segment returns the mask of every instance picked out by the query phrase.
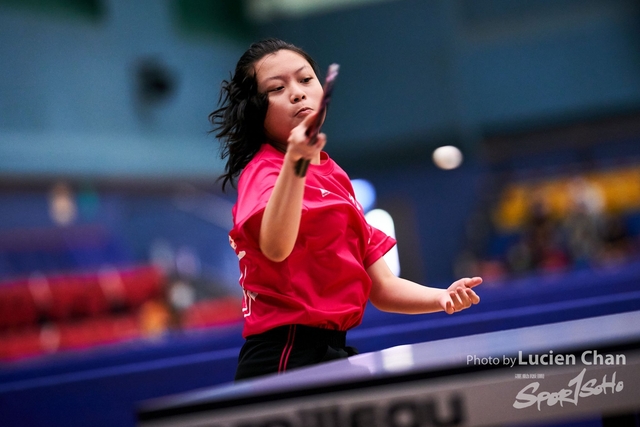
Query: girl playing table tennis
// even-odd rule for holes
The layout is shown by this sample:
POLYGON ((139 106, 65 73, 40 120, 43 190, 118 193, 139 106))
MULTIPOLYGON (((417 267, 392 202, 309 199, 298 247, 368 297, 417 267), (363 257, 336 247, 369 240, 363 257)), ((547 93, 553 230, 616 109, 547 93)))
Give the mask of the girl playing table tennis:
POLYGON ((237 184, 238 196, 233 211, 234 226, 229 235, 230 243, 238 256, 244 300, 244 344, 240 353, 235 380, 279 372, 352 355, 356 352, 346 345, 346 331, 360 324, 367 302, 384 311, 413 314, 443 311, 452 314, 479 302, 479 298, 472 288, 480 284, 480 277, 458 279, 446 289, 431 288, 394 276, 382 256, 396 244, 395 240, 368 224, 347 175, 325 152, 326 135, 319 132, 315 144, 309 144, 308 129, 317 115, 323 92, 315 61, 300 48, 277 39, 267 39, 251 45, 239 60, 231 80, 223 82, 219 108, 210 114, 209 118, 222 145, 221 156, 227 160, 222 186, 237 184), (305 175, 295 172, 301 159, 311 162, 305 175))

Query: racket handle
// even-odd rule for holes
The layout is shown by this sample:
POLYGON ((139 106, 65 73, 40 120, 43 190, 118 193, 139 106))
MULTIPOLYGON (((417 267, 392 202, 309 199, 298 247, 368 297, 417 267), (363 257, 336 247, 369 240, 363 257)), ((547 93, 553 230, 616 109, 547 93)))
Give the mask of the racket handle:
POLYGON ((295 172, 296 176, 301 177, 305 177, 311 160, 302 158, 296 162, 295 167, 295 172))
MULTIPOLYGON (((295 167, 295 172, 296 176, 301 177, 305 177, 310 163, 310 159, 301 158, 296 162, 295 167)), ((309 141, 309 145, 314 145, 317 140, 317 129, 315 133, 309 141)), ((309 135, 309 131, 307 129, 307 135, 309 135)))

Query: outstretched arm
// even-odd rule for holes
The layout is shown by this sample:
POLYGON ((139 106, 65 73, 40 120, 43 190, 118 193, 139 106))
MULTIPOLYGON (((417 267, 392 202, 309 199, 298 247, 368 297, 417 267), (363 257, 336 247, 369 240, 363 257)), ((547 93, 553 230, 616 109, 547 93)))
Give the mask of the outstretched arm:
POLYGON ((441 289, 424 286, 408 280, 397 277, 389 268, 382 257, 369 267, 367 271, 372 281, 372 287, 370 295, 370 300, 375 307, 383 311, 410 314, 418 314, 442 311, 452 314, 478 303, 480 299, 472 288, 482 283, 482 279, 478 277, 460 279, 454 282, 446 289, 441 289))

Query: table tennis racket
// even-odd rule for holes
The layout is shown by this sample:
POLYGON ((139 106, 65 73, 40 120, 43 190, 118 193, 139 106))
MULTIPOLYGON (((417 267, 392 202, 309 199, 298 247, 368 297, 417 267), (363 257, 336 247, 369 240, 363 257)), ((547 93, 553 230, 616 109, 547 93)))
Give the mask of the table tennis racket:
MULTIPOLYGON (((324 92, 320 104, 318 112, 314 120, 306 131, 306 135, 311 138, 309 140, 309 145, 314 145, 317 140, 317 136, 320 130, 328 106, 331 99, 334 84, 338 74, 339 69, 339 65, 334 63, 329 66, 323 89, 324 92)), ((295 166, 295 174, 300 177, 305 177, 311 159, 305 159, 303 158, 298 160, 295 166)))

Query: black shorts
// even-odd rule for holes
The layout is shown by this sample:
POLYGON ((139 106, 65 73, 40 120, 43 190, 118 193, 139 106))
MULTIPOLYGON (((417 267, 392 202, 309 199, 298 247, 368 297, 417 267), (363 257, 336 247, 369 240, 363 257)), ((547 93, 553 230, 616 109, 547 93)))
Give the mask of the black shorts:
POLYGON ((240 352, 235 379, 236 381, 268 374, 280 373, 297 368, 348 357, 358 353, 354 348, 346 346, 346 332, 312 327, 301 325, 286 325, 269 330, 260 334, 248 336, 240 352))

